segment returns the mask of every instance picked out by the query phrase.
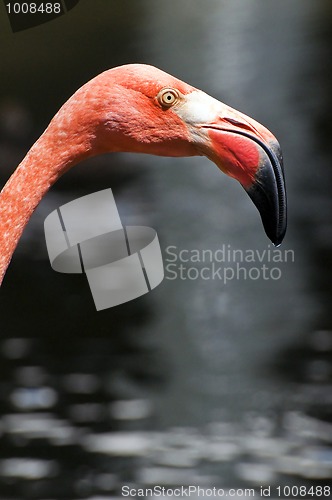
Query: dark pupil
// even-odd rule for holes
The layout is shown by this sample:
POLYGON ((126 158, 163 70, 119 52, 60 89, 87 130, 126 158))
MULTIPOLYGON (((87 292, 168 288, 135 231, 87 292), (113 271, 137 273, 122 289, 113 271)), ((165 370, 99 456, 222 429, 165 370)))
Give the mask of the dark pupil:
POLYGON ((167 98, 169 101, 173 98, 172 97, 171 95, 168 95, 167 98))

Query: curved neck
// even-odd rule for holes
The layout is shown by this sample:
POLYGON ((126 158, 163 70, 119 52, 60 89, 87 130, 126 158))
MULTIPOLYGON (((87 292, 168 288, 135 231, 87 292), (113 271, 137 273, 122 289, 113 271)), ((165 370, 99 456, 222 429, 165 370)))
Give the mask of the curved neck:
POLYGON ((90 155, 91 148, 83 138, 77 135, 69 139, 57 125, 56 121, 52 121, 44 133, 33 146, 12 175, 0 193, 0 285, 23 230, 41 199, 58 178, 72 166, 90 155))

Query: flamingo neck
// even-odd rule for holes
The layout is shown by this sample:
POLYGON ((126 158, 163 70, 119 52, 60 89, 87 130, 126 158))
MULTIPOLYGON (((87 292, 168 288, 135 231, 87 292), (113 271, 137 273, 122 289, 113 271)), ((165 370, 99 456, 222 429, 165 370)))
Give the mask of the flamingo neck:
POLYGON ((58 127, 56 121, 53 121, 23 159, 0 193, 0 285, 20 237, 33 212, 45 194, 61 175, 74 165, 90 155, 90 149, 87 143, 81 137, 76 139, 72 137, 68 142, 58 127))
POLYGON ((166 115, 154 104, 154 99, 163 82, 168 86, 177 86, 185 93, 192 91, 191 87, 156 69, 146 66, 131 65, 109 70, 99 75, 75 92, 57 113, 42 136, 37 141, 20 164, 0 193, 0 284, 25 226, 41 199, 58 178, 70 168, 86 158, 103 153, 117 151, 136 152, 167 156, 192 156, 197 154, 196 148, 192 145, 188 130, 180 117, 170 112, 166 115))

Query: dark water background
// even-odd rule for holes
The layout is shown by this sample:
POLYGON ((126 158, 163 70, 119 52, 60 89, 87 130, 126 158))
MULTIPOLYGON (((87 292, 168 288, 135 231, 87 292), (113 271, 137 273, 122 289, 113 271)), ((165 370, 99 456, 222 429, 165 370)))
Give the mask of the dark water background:
MULTIPOLYGON (((0 499, 103 499, 121 496, 121 487, 197 485, 203 488, 255 488, 258 499, 261 486, 271 486, 271 498, 278 498, 276 485, 318 486, 332 484, 332 316, 331 312, 332 246, 331 92, 332 6, 328 0, 261 1, 221 0, 117 1, 83 1, 63 18, 13 36, 3 8, 1 13, 0 148, 2 185, 63 102, 84 82, 106 68, 129 62, 144 62, 158 66, 262 122, 275 133, 283 147, 287 176, 290 222, 283 250, 293 250, 296 260, 280 264, 282 275, 279 280, 233 280, 226 285, 217 280, 166 280, 151 293, 132 302, 96 314, 84 277, 58 274, 50 269, 44 241, 43 219, 62 203, 107 187, 113 189, 123 223, 148 225, 157 229, 165 259, 170 245, 183 249, 218 249, 225 245, 235 249, 271 250, 254 207, 239 185, 224 176, 204 158, 170 159, 124 154, 104 156, 85 163, 65 175, 43 200, 30 222, 19 245, 1 291, 0 388, 0 499)), ((290 498, 284 490, 280 498, 290 498)))

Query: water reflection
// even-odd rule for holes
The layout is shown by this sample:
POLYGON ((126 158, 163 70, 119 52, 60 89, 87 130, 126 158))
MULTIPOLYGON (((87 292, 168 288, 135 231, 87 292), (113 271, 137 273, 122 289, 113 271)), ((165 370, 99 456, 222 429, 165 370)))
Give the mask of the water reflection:
MULTIPOLYGON (((282 280, 234 280, 226 286, 215 280, 167 280, 148 297, 96 314, 87 288, 80 277, 55 275, 47 261, 42 228, 45 215, 73 198, 112 186, 124 224, 154 226, 160 235, 165 257, 167 247, 216 250, 225 244, 235 248, 264 250, 268 246, 257 214, 240 188, 202 158, 176 160, 120 155, 96 159, 67 174, 47 196, 35 214, 20 245, 1 294, 1 351, 0 498, 95 498, 121 496, 121 487, 195 485, 205 488, 255 488, 257 499, 261 485, 328 485, 332 474, 331 380, 331 236, 330 156, 328 111, 331 105, 330 81, 331 9, 327 1, 294 0, 285 7, 276 2, 208 1, 170 1, 167 8, 177 15, 162 15, 154 0, 145 0, 138 7, 126 0, 115 8, 100 1, 94 4, 104 12, 100 19, 92 19, 85 5, 66 19, 39 29, 44 43, 34 47, 37 56, 27 67, 35 73, 27 79, 51 90, 47 106, 38 87, 29 93, 22 77, 12 82, 18 101, 3 107, 1 163, 15 165, 38 131, 64 99, 85 80, 106 67, 137 59, 158 65, 260 120, 275 132, 284 148, 290 203, 290 228, 284 248, 295 250, 295 261, 282 267, 282 280), (51 36, 71 49, 55 51, 44 42, 51 36), (49 51, 56 53, 48 75, 44 70, 49 51), (84 41, 85 57, 81 57, 83 27, 90 42, 84 41), (75 74, 69 82, 62 76, 75 74)), ((10 96, 5 78, 1 85, 10 96)))
MULTIPOLYGON (((258 499, 261 487, 289 484, 289 477, 300 477, 302 484, 312 485, 312 481, 329 482, 332 472, 332 458, 330 445, 332 440, 332 424, 307 415, 298 410, 285 410, 278 419, 275 413, 247 412, 240 423, 223 418, 201 426, 170 427, 161 431, 158 422, 158 396, 150 393, 148 397, 119 399, 114 393, 114 385, 109 383, 110 372, 105 370, 96 375, 95 370, 78 370, 68 366, 66 370, 47 359, 48 341, 13 338, 1 342, 2 366, 6 373, 2 383, 1 404, 4 410, 1 425, 0 487, 3 495, 13 498, 96 498, 92 495, 105 495, 106 499, 120 494, 124 485, 134 489, 161 487, 170 488, 195 486, 206 490, 213 488, 253 488, 258 499)), ((71 345, 82 359, 88 359, 91 344, 78 339, 71 345)), ((95 351, 109 353, 113 341, 97 340, 93 342, 95 351)), ((318 349, 331 349, 327 334, 320 334, 324 341, 318 343, 318 349)), ((68 357, 67 349, 62 349, 62 356, 68 357)), ((78 363, 75 354, 71 361, 78 363)), ((313 389, 310 383, 306 390, 313 389)))

